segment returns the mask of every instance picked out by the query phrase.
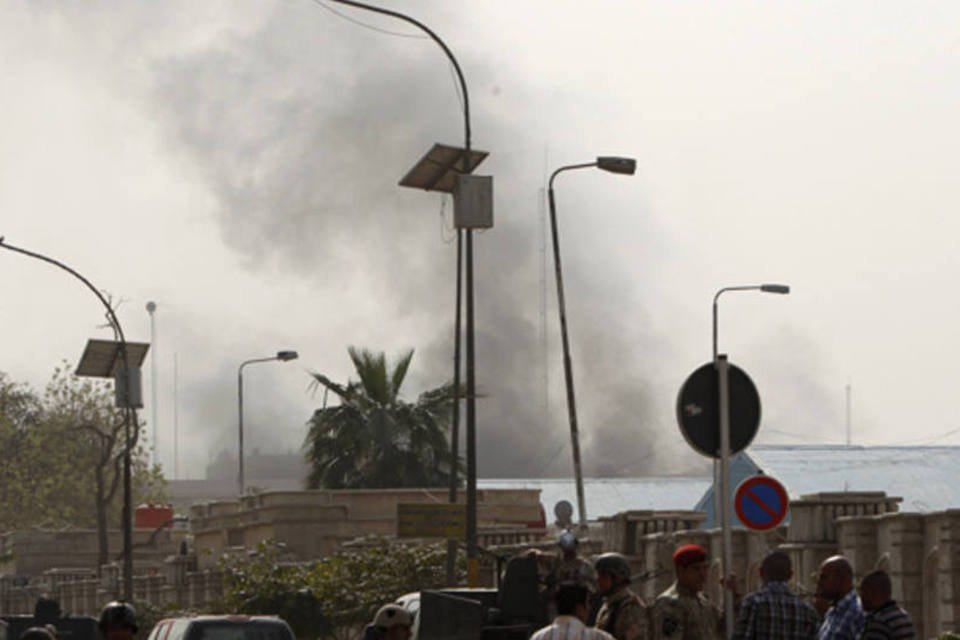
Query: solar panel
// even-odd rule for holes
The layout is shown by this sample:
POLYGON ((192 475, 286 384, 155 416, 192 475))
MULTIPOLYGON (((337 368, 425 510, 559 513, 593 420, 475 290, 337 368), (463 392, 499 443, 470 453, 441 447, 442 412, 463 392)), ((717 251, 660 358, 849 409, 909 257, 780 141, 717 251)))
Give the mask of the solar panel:
MULTIPOLYGON (((121 343, 117 341, 90 339, 87 344, 77 368, 75 374, 79 376, 108 378, 113 377, 122 368, 123 362, 120 349, 121 343)), ((149 343, 127 342, 126 345, 128 362, 131 368, 139 368, 142 364, 149 348, 149 343)))
POLYGON ((423 189, 429 191, 437 191, 451 193, 456 189, 456 177, 460 174, 470 174, 488 156, 488 152, 472 150, 470 152, 466 170, 463 169, 463 161, 467 151, 463 148, 450 146, 436 143, 423 157, 399 182, 400 186, 423 189))

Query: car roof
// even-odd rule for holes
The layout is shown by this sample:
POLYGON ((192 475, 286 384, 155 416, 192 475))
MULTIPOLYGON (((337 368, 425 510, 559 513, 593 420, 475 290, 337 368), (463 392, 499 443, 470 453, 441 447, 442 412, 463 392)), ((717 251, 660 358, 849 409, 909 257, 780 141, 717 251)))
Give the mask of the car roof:
POLYGON ((160 622, 173 622, 183 620, 194 622, 212 622, 243 623, 252 622, 256 623, 265 622, 269 623, 276 622, 285 623, 279 616, 260 615, 228 614, 199 614, 199 615, 170 618, 166 618, 160 622))

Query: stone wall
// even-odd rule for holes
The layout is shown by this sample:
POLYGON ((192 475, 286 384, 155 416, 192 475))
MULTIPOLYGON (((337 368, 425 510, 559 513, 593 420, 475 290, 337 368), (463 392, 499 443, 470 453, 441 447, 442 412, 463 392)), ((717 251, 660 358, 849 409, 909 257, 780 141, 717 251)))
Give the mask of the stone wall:
MULTIPOLYGON (((759 564, 769 551, 780 548, 790 553, 794 568, 794 588, 808 598, 815 593, 819 565, 829 556, 842 554, 853 563, 856 580, 878 567, 888 571, 893 582, 894 598, 912 615, 920 638, 934 637, 945 631, 960 631, 960 509, 928 514, 898 513, 899 499, 880 492, 814 493, 792 502, 790 526, 764 533, 735 529, 733 533, 733 569, 739 579, 741 592, 750 592, 759 586, 759 564)), ((713 561, 706 592, 716 602, 720 601, 722 538, 720 530, 683 529, 680 525, 697 512, 625 512, 602 521, 604 549, 629 554, 636 574, 634 589, 649 602, 673 582, 672 552, 681 544, 696 543, 707 548, 713 561), (656 530, 642 534, 646 527, 656 530)))
MULTIPOLYGON (((922 638, 960 629, 960 509, 924 514, 898 512, 899 499, 872 492, 812 494, 791 503, 791 525, 764 533, 738 529, 733 532, 733 569, 740 579, 740 591, 747 592, 759 587, 759 564, 771 549, 787 550, 794 562, 794 586, 803 596, 813 595, 818 567, 824 559, 839 552, 851 560, 857 579, 876 568, 886 569, 893 580, 894 596, 912 616, 922 638)), ((293 554, 323 554, 364 532, 392 535, 398 502, 422 502, 431 496, 442 502, 442 492, 415 491, 387 492, 287 492, 249 496, 241 502, 212 503, 193 508, 197 555, 172 554, 160 563, 137 565, 148 569, 135 578, 134 591, 139 601, 202 610, 217 606, 222 596, 223 574, 198 562, 198 557, 210 556, 203 547, 218 552, 248 548, 266 537, 285 542, 293 554)), ((707 592, 715 601, 720 601, 721 531, 698 529, 704 514, 690 511, 626 511, 592 525, 592 534, 580 546, 585 557, 612 550, 628 555, 635 573, 634 589, 649 601, 673 582, 672 552, 681 544, 696 543, 707 547, 713 560, 707 592)), ((37 597, 42 594, 58 598, 64 610, 94 614, 102 603, 120 591, 118 566, 104 567, 98 580, 90 567, 46 568, 40 578, 26 583, 16 575, 0 576, 0 609, 6 613, 30 613, 37 597)), ((494 553, 484 556, 484 577, 492 584, 496 557, 508 558, 534 546, 550 552, 555 550, 556 538, 544 538, 545 529, 530 527, 541 514, 537 491, 486 491, 481 492, 481 544, 494 553)), ((51 534, 29 542, 15 535, 2 538, 5 545, 24 544, 21 549, 39 549, 62 540, 51 534)), ((33 551, 22 558, 24 568, 35 560, 33 551)), ((173 535, 163 543, 169 545, 177 539, 173 535)))
MULTIPOLYGON (((0 574, 10 574, 18 576, 36 577, 51 569, 64 568, 96 571, 99 561, 98 535, 95 529, 70 529, 61 531, 39 530, 28 530, 12 532, 0 535, 0 552, 11 559, 0 564, 0 574)), ((177 553, 187 532, 170 529, 158 531, 146 529, 133 529, 133 560, 136 573, 154 573, 160 570, 166 557, 177 553)), ((110 556, 115 558, 122 551, 122 531, 110 530, 108 535, 110 556)))
MULTIPOLYGON (((119 565, 107 565, 101 568, 101 578, 96 578, 93 572, 84 573, 76 571, 67 572, 58 570, 46 572, 43 576, 23 586, 12 576, 0 576, 0 611, 8 615, 32 614, 37 599, 42 596, 55 598, 63 611, 78 615, 98 615, 104 603, 116 598, 123 591, 119 565)), ((198 611, 217 611, 223 597, 223 574, 217 570, 198 571, 195 556, 172 556, 163 563, 163 570, 155 574, 135 576, 133 583, 134 601, 198 611)))
MULTIPOLYGON (((369 535, 390 536, 396 533, 397 503, 446 503, 446 489, 395 489, 391 490, 332 490, 269 492, 245 496, 239 501, 213 502, 190 507, 190 525, 195 547, 201 558, 201 567, 211 567, 223 552, 236 548, 251 549, 264 540, 283 542, 294 556, 303 560, 318 558, 331 554, 348 541, 369 535)), ((478 519, 481 533, 511 541, 521 539, 518 530, 530 529, 542 536, 543 514, 538 490, 512 489, 482 489, 478 491, 478 519)), ((465 500, 461 491, 460 501, 465 500)))
POLYGON ((895 599, 911 614, 918 629, 918 637, 932 637, 944 631, 960 629, 960 509, 929 514, 896 513, 873 516, 843 517, 837 519, 837 551, 851 558, 858 578, 875 569, 882 568, 891 575, 895 599))

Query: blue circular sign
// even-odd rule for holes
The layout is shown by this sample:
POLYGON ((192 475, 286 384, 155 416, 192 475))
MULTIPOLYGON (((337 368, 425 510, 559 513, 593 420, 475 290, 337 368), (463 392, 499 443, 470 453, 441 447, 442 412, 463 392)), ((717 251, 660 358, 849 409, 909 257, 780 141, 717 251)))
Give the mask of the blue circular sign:
POLYGON ((789 506, 789 499, 787 493, 782 484, 773 478, 763 475, 758 475, 744 480, 737 488, 734 498, 734 504, 737 515, 743 525, 751 529, 763 531, 774 528, 783 522, 787 514, 789 506))

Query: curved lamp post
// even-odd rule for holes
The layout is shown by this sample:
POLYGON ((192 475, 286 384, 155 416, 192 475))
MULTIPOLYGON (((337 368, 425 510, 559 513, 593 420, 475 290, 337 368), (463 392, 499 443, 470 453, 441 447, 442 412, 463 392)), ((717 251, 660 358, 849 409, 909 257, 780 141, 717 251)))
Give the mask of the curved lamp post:
POLYGON ((598 158, 595 162, 569 165, 558 168, 551 174, 548 184, 548 194, 551 230, 557 292, 560 328, 561 332, 566 393, 578 506, 579 525, 582 531, 586 530, 587 522, 579 442, 579 436, 573 376, 566 317, 562 271, 553 183, 558 174, 565 171, 594 167, 617 174, 634 175, 637 162, 631 158, 606 156, 598 158))
MULTIPOLYGON (((449 490, 449 502, 456 503, 458 483, 457 477, 460 382, 460 320, 462 271, 465 267, 466 301, 466 474, 466 541, 468 586, 479 586, 478 564, 479 550, 477 539, 477 513, 476 426, 474 294, 473 277, 473 229, 467 228, 464 236, 463 229, 457 228, 455 343, 454 350, 454 398, 451 431, 451 450, 453 462, 449 490)), ((453 67, 459 83, 463 101, 464 131, 464 149, 461 172, 469 175, 471 158, 471 134, 469 93, 461 67, 450 49, 438 35, 423 23, 402 13, 352 0, 332 0, 337 3, 395 18, 413 25, 424 32, 441 48, 453 67)), ((454 583, 456 544, 452 542, 448 544, 447 567, 447 582, 454 583)))
MULTIPOLYGON (((131 451, 133 444, 131 437, 133 430, 130 424, 136 420, 136 409, 128 403, 124 407, 124 441, 122 478, 123 482, 122 528, 123 542, 123 598, 127 601, 133 601, 132 535, 132 476, 131 451)), ((123 363, 123 380, 127 386, 123 395, 129 400, 130 396, 129 382, 130 362, 125 335, 118 318, 109 302, 104 296, 88 279, 72 268, 56 259, 9 244, 0 235, 0 247, 53 265, 65 271, 79 280, 93 293, 105 308, 110 322, 115 331, 119 344, 120 357, 123 363)))
MULTIPOLYGON (((714 365, 718 372, 719 387, 720 445, 719 475, 715 465, 714 478, 714 503, 716 515, 718 503, 721 520, 723 560, 723 570, 727 575, 731 572, 733 563, 731 521, 730 470, 730 428, 729 411, 728 364, 726 354, 718 354, 718 300, 723 293, 733 291, 758 291, 767 293, 786 294, 790 292, 789 286, 781 284, 760 284, 724 287, 718 290, 713 299, 713 341, 712 348, 714 365)), ((729 589, 723 588, 726 629, 726 637, 731 637, 733 633, 734 616, 734 602, 729 589)))
POLYGON ((275 361, 290 361, 298 358, 298 352, 291 350, 284 350, 271 357, 259 358, 247 360, 241 363, 238 369, 238 414, 239 418, 238 425, 238 497, 244 496, 245 483, 244 470, 244 453, 243 444, 244 440, 243 419, 243 370, 246 365, 257 363, 275 361))

